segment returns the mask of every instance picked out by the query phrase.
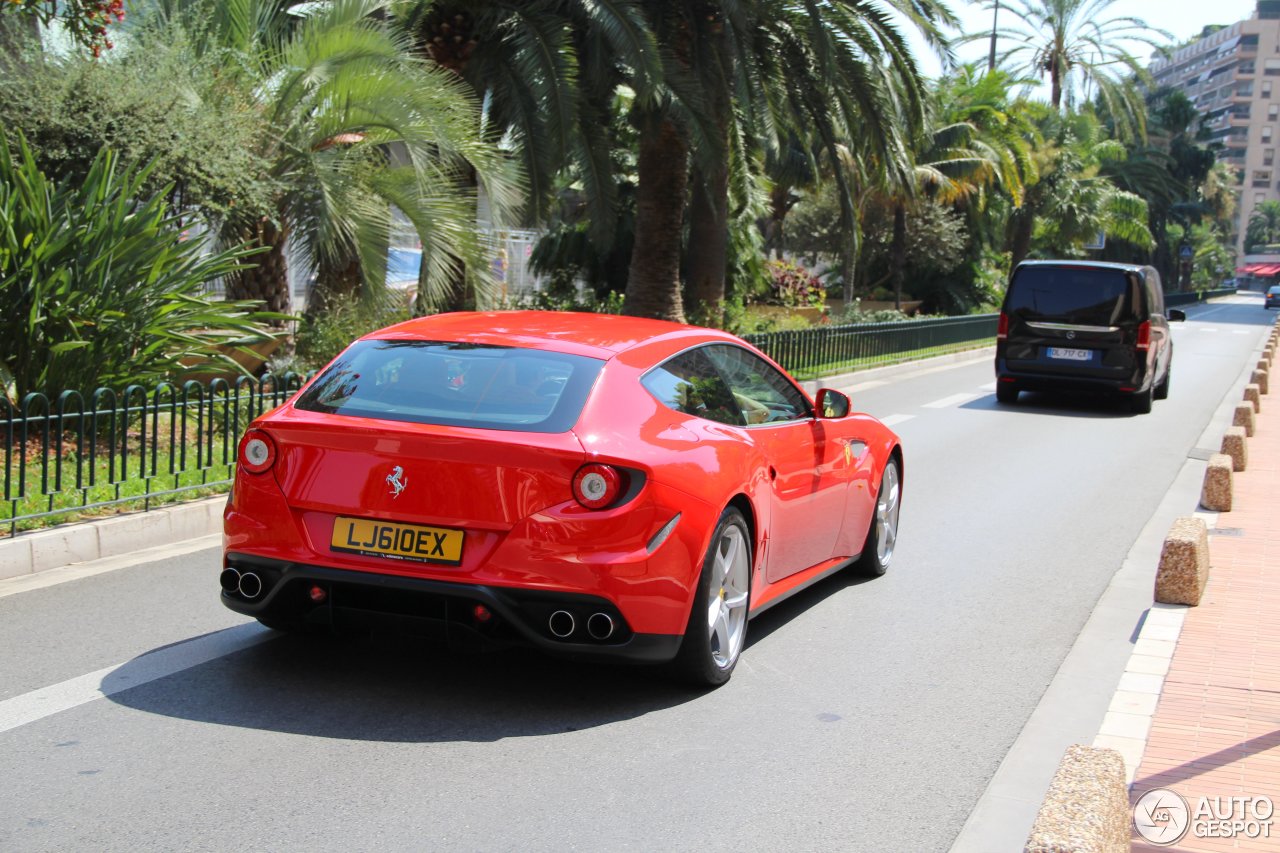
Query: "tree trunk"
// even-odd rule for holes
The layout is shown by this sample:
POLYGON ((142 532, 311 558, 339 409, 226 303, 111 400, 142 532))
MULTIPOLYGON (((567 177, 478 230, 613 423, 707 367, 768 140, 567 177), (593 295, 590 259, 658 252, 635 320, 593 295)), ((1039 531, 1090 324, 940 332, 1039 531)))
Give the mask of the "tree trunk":
POLYGON ((692 308, 698 321, 718 327, 723 321, 723 306, 726 294, 726 281, 728 246, 728 166, 723 162, 710 172, 694 167, 690 180, 693 192, 690 208, 689 237, 687 255, 688 290, 692 308))
POLYGON ((890 252, 891 278, 894 292, 895 310, 901 311, 902 297, 902 286, 904 274, 906 243, 905 206, 900 202, 895 204, 894 211, 890 252))
POLYGON ((262 218, 250 228, 242 229, 238 235, 241 241, 268 248, 267 252, 253 256, 246 261, 255 266, 228 277, 226 288, 227 298, 235 300, 245 299, 262 301, 266 310, 277 312, 287 312, 290 307, 287 261, 285 255, 287 228, 279 227, 268 219, 262 218))
POLYGON ((1025 206, 1014 211, 1010 218, 1009 238, 1008 243, 1011 257, 1010 270, 1027 257, 1029 253, 1033 233, 1034 213, 1025 206))
POLYGON ((680 131, 668 116, 648 116, 641 123, 637 171, 635 237, 623 309, 623 314, 684 322, 684 317, 680 287, 679 268, 684 206, 688 176, 687 158, 688 146, 680 131))
POLYGON ((318 264, 316 282, 309 295, 305 313, 310 320, 323 314, 337 300, 358 295, 362 286, 361 266, 353 251, 349 257, 343 261, 318 264))

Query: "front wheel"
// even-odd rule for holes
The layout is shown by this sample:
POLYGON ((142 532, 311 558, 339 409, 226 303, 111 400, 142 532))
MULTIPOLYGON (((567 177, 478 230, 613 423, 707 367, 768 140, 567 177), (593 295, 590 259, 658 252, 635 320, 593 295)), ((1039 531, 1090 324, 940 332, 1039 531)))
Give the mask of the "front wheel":
POLYGON ((721 515, 705 557, 684 637, 672 667, 675 674, 684 681, 703 687, 716 687, 728 681, 737 662, 745 642, 752 566, 752 548, 746 520, 738 509, 729 506, 721 515))
POLYGON ((888 570, 895 549, 898 532, 901 497, 901 475, 898 460, 891 458, 884 470, 872 520, 857 565, 862 573, 872 576, 881 576, 888 570))

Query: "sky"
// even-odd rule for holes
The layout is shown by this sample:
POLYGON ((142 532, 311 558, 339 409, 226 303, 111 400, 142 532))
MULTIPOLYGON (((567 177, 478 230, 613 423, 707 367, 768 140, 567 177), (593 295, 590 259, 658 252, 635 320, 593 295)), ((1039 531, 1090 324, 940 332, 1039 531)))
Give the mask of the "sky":
MULTIPOLYGON (((1125 0, 1116 0, 1107 8, 1106 17, 1131 16, 1139 18, 1150 25, 1172 32, 1175 44, 1197 34, 1206 26, 1212 24, 1228 25, 1252 16, 1256 5, 1255 0, 1125 0)), ((963 0, 945 0, 967 30, 991 30, 991 12, 983 8, 982 3, 963 0)), ((925 74, 936 77, 942 69, 920 39, 911 39, 925 74)), ((986 60, 990 42, 984 41, 959 48, 956 56, 962 61, 986 60)), ((1145 45, 1138 44, 1131 48, 1135 55, 1146 58, 1151 52, 1145 45)), ((1001 24, 1010 23, 1011 17, 1003 13, 1005 0, 1002 0, 1001 24)))

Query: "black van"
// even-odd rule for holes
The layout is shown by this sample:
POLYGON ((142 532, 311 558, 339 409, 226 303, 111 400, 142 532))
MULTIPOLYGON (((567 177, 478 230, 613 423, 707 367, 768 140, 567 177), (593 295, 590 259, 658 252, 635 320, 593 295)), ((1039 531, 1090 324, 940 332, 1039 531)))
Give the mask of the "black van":
POLYGON ((999 318, 996 360, 997 398, 1000 403, 1015 403, 1021 390, 1083 389, 1130 394, 1134 412, 1148 413, 1154 400, 1168 396, 1172 355, 1168 321, 1185 321, 1185 313, 1174 308, 1166 315, 1159 273, 1152 267, 1117 263, 1054 260, 1022 262, 1013 271, 999 318))

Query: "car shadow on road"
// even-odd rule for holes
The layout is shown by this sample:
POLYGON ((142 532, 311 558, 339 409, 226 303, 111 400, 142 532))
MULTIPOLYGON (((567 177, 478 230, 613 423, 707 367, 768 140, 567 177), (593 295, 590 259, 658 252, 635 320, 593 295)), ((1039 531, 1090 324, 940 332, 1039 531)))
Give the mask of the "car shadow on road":
POLYGON ((1089 419, 1110 419, 1135 417, 1129 398, 1118 395, 1101 395, 1065 391, 1056 393, 1034 392, 1022 392, 1017 402, 1012 404, 1000 404, 993 393, 962 404, 959 408, 968 410, 995 411, 1010 414, 1039 415, 1089 419))
MULTIPOLYGON (((490 742, 506 738, 555 735, 583 730, 639 717, 707 697, 707 691, 679 684, 658 667, 598 664, 564 660, 517 648, 480 654, 453 651, 439 641, 396 634, 351 637, 279 635, 158 679, 147 675, 149 655, 141 655, 110 674, 112 684, 146 682, 107 696, 114 703, 148 713, 212 724, 335 739, 384 742, 490 742)), ((868 579, 847 568, 785 601, 750 622, 747 650, 824 600, 868 579)), ((237 637, 258 636, 258 627, 249 623, 218 633, 237 637)))
MULTIPOLYGON (((355 638, 281 635, 245 649, 109 696, 110 701, 148 713, 221 725, 345 740, 389 742, 489 742, 511 737, 545 736, 587 729, 633 718, 698 699, 704 692, 676 683, 652 667, 604 665, 558 660, 519 648, 482 654, 457 653, 434 641, 395 634, 355 638)), ((144 671, 145 654, 115 671, 113 679, 129 679, 131 666, 144 671)))

